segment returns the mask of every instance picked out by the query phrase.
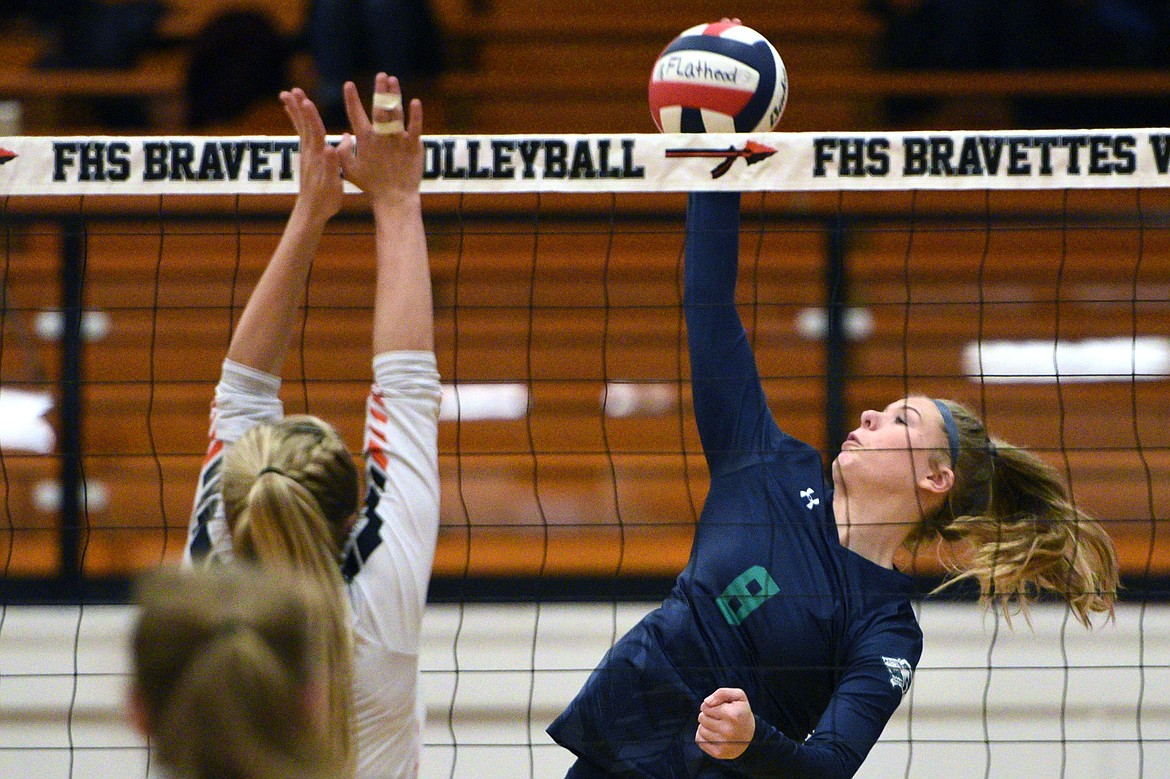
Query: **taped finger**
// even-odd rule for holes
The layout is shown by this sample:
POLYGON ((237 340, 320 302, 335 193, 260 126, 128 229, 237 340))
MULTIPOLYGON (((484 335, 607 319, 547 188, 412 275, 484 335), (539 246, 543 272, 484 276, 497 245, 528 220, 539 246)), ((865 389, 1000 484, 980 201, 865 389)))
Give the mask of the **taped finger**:
POLYGON ((374 94, 372 104, 373 109, 395 110, 402 107, 402 98, 400 94, 387 92, 383 92, 374 94))
POLYGON ((398 119, 387 121, 376 121, 372 123, 372 129, 374 133, 385 135, 400 134, 405 132, 405 127, 403 121, 398 119))

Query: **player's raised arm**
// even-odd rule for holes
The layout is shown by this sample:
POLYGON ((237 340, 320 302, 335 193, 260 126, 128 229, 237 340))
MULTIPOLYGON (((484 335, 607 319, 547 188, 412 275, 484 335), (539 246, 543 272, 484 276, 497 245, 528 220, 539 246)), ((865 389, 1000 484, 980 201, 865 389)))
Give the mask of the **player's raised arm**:
POLYGON ((298 134, 300 146, 300 190, 280 241, 247 304, 229 346, 227 357, 235 362, 278 376, 295 331, 294 317, 303 297, 308 273, 327 222, 340 208, 343 193, 338 150, 326 142, 324 125, 316 107, 300 88, 281 93, 282 103, 298 134))
POLYGON ((344 175, 367 195, 374 216, 378 270, 373 331, 373 354, 391 351, 432 351, 434 342, 431 284, 419 189, 423 166, 422 132, 423 118, 421 101, 412 99, 407 113, 397 78, 379 73, 376 79, 372 117, 367 115, 352 81, 345 86, 346 106, 355 140, 355 153, 342 156, 344 175))
POLYGON ((685 270, 685 307, 696 420, 707 458, 714 472, 719 470, 721 462, 740 453, 763 451, 766 439, 776 430, 760 382, 754 356, 735 304, 735 292, 738 266, 740 197, 738 193, 693 193, 688 201, 685 270))
POLYGON ((358 750, 358 777, 416 776, 422 751, 418 685, 419 639, 439 526, 438 411, 441 392, 434 351, 431 285, 419 190, 422 172, 422 104, 412 101, 407 120, 398 80, 383 73, 377 74, 371 112, 364 108, 353 83, 346 83, 344 91, 351 129, 339 146, 344 177, 364 192, 374 218, 377 268, 372 346, 374 382, 367 405, 364 444, 366 475, 365 507, 351 534, 343 564, 354 621, 356 684, 354 729, 358 750))
POLYGON ((299 138, 300 189, 280 240, 247 303, 230 341, 213 408, 210 446, 198 483, 185 554, 187 560, 203 559, 213 552, 226 558, 231 556, 231 543, 220 507, 220 480, 223 445, 236 441, 245 431, 257 423, 278 421, 284 414, 279 398, 280 372, 294 333, 296 311, 304 297, 308 274, 326 224, 339 211, 343 194, 338 152, 326 142, 325 129, 316 107, 301 88, 283 92, 279 96, 299 138))

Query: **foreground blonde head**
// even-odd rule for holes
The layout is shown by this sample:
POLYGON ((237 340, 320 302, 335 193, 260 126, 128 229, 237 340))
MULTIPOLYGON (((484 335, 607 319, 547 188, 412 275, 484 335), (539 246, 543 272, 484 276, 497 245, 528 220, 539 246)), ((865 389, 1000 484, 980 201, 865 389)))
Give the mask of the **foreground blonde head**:
POLYGON ((307 580, 314 583, 330 604, 326 631, 329 675, 326 681, 330 712, 330 739, 333 750, 352 766, 354 759, 350 734, 352 718, 352 637, 349 607, 340 570, 340 556, 359 505, 359 478, 352 454, 334 428, 313 416, 290 416, 276 423, 254 426, 225 454, 222 494, 235 556, 266 566, 290 566, 307 580))
POLYGON ((327 607, 313 589, 300 586, 290 575, 233 565, 201 569, 162 568, 140 579, 135 594, 141 611, 133 637, 133 706, 139 725, 152 738, 157 762, 171 775, 193 779, 319 779, 341 775, 332 761, 323 721, 323 703, 313 701, 324 665, 324 649, 319 630, 327 607))

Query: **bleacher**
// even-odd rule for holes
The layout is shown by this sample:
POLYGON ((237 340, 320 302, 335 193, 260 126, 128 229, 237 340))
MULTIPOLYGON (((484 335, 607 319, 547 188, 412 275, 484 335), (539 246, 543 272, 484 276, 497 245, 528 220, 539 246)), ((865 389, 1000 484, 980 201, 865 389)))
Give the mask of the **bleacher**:
MULTIPOLYGON (((437 78, 407 85, 418 90, 427 107, 429 133, 654 132, 645 98, 650 69, 660 50, 685 27, 709 20, 710 7, 699 0, 650 5, 633 10, 618 0, 594 0, 557 6, 532 0, 432 0, 431 7, 446 41, 448 69, 437 78)), ((1146 97, 1170 94, 1170 72, 1155 70, 960 72, 883 71, 874 66, 881 25, 860 0, 814 3, 805 0, 773 0, 732 11, 769 38, 782 54, 789 72, 790 100, 780 129, 793 132, 891 129, 880 108, 888 98, 929 97, 937 100, 931 112, 917 119, 913 129, 1004 128, 1010 121, 1009 100, 1022 96, 1146 97)), ((100 131, 87 112, 76 110, 77 98, 143 97, 150 107, 148 132, 183 132, 184 91, 191 46, 199 32, 223 9, 258 9, 268 15, 277 31, 296 45, 289 69, 290 82, 312 89, 315 75, 302 39, 306 4, 292 0, 248 0, 208 2, 169 0, 155 43, 130 70, 46 70, 36 65, 46 46, 27 26, 8 24, 0 51, 0 99, 17 99, 25 105, 25 133, 66 134, 100 131)), ((216 133, 286 133, 285 119, 275 100, 260 105, 216 133)))
MULTIPOLYGON (((531 415, 517 420, 442 423, 443 531, 435 568, 440 575, 591 574, 669 575, 685 564, 690 533, 705 490, 705 467, 691 421, 678 299, 683 199, 664 195, 616 219, 612 240, 604 207, 589 204, 597 219, 581 219, 572 198, 544 197, 538 238, 531 218, 496 218, 500 203, 456 217, 456 199, 429 199, 440 368, 446 382, 531 382, 531 415), (682 400, 659 415, 606 417, 601 401, 608 380, 669 386, 682 400)), ((1080 230, 1078 213, 1134 211, 1110 192, 1077 196, 1066 229, 982 231, 924 219, 926 214, 983 214, 977 196, 885 196, 873 204, 890 217, 850 246, 851 298, 875 315, 871 337, 853 345, 850 414, 918 388, 985 406, 992 427, 1006 438, 1037 447, 1071 477, 1077 499, 1108 522, 1131 572, 1169 573, 1162 522, 1170 496, 1170 430, 1159 410, 1168 382, 978 386, 963 377, 960 347, 977 338, 1069 338, 1167 331, 1170 248, 1161 232, 1080 230), (941 301, 968 300, 970 307, 929 305, 941 301)), ((275 241, 281 220, 244 216, 162 225, 151 218, 151 204, 133 203, 140 220, 93 220, 88 227, 86 307, 108 313, 112 329, 85 350, 85 475, 92 483, 83 552, 88 571, 98 575, 126 573, 180 552, 206 433, 207 405, 232 326, 275 241)), ((673 35, 707 15, 697 0, 645 12, 608 0, 552 8, 529 0, 443 0, 434 6, 449 37, 452 66, 427 95, 429 132, 652 132, 644 98, 650 64, 673 35)), ((857 0, 835 5, 782 0, 743 12, 744 19, 773 40, 787 61, 793 89, 782 130, 872 130, 875 102, 885 94, 953 94, 959 98, 936 119, 940 123, 1045 83, 983 74, 966 78, 876 73, 869 64, 877 28, 857 0)), ((771 196, 768 211, 796 213, 788 232, 769 231, 757 247, 746 239, 741 296, 747 318, 779 423, 794 434, 824 448, 823 350, 796 327, 798 313, 823 301, 824 236, 815 215, 830 219, 837 204, 827 197, 771 196)), ((356 449, 368 376, 373 241, 360 217, 333 230, 314 269, 303 347, 295 348, 285 372, 288 410, 308 409, 334 422, 356 449)), ((136 94, 157 102, 153 132, 180 132, 183 48, 216 5, 190 2, 178 4, 164 26, 169 45, 130 73, 40 74, 26 40, 21 67, 0 70, 0 96, 35 101, 136 94)), ((52 457, 5 456, 3 486, 7 533, 0 533, 0 553, 10 574, 48 573, 55 565, 55 515, 36 491, 57 468, 52 457)), ((48 221, 10 232, 5 259, 8 300, 25 317, 55 305, 60 236, 48 221)), ((25 359, 8 317, 0 360, 6 382, 25 380, 25 359)), ((27 132, 74 133, 69 117, 42 106, 26 116, 54 120, 27 132)), ((241 124, 249 132, 288 133, 281 116, 261 112, 241 124)), ((269 1, 282 30, 294 35, 300 3, 269 1)), ((1059 214, 1052 197, 1028 195, 1001 207, 1005 215, 1025 212, 1038 202, 1059 214)), ((36 350, 50 377, 58 371, 56 345, 42 342, 36 350)), ((1085 90, 1106 90, 1115 76, 1085 74, 1085 90)), ((278 218, 289 202, 275 197, 254 205, 278 218)), ((518 196, 505 204, 530 217, 534 199, 518 196)), ((12 201, 7 214, 44 210, 45 204, 12 201)), ((992 127, 1003 117, 992 108, 977 116, 992 127)), ((1159 192, 1144 207, 1165 207, 1159 192)))

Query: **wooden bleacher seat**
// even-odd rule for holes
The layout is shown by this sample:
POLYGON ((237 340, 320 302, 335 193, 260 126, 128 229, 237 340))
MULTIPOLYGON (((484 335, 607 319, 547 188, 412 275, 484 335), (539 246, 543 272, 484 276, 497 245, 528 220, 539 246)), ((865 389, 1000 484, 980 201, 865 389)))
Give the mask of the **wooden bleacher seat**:
MULTIPOLYGON (((713 19, 708 6, 698 2, 632 11, 627 4, 606 0, 552 7, 529 0, 493 0, 481 11, 450 9, 443 16, 456 56, 456 67, 440 79, 439 88, 451 132, 486 133, 655 132, 647 104, 647 82, 657 54, 684 28, 713 19)), ((1164 95, 1170 90, 1170 71, 1152 69, 986 72, 881 71, 876 66, 875 49, 881 26, 860 1, 832 4, 792 0, 757 5, 743 21, 771 39, 788 66, 790 99, 778 130, 796 132, 943 128, 948 129, 1007 128, 1011 122, 1008 100, 1020 96, 1145 97, 1164 95), (892 128, 884 124, 881 104, 891 97, 928 97, 941 99, 938 107, 912 128, 892 128)))
MULTIPOLYGON (((304 22, 305 4, 296 0, 263 0, 199 2, 192 0, 167 0, 167 10, 159 25, 156 41, 130 69, 39 68, 38 64, 47 43, 32 30, 16 23, 4 26, 4 41, 0 45, 0 99, 14 99, 24 104, 25 134, 79 134, 104 132, 85 111, 78 111, 70 100, 101 98, 143 98, 149 109, 149 132, 178 134, 184 130, 186 83, 190 44, 213 17, 226 10, 255 9, 267 14, 279 32, 292 39, 299 35, 304 22)), ((293 64, 297 80, 307 81, 306 64, 298 59, 293 64)), ((258 127, 276 127, 275 123, 265 119, 258 127)))
MULTIPOLYGON (((647 84, 653 63, 663 48, 686 27, 709 20, 710 11, 700 4, 631 10, 625 3, 605 2, 574 4, 560 10, 527 0, 495 0, 488 12, 449 20, 447 33, 469 64, 443 76, 438 85, 454 131, 484 133, 599 132, 655 132, 647 105, 647 84)), ((871 43, 877 29, 872 20, 857 8, 827 10, 812 3, 798 9, 781 4, 757 8, 747 23, 774 41, 792 75, 832 68, 850 72, 867 67, 871 43)), ((841 113, 849 107, 824 95, 817 101, 791 100, 784 129, 809 129, 815 125, 848 123, 841 113)))
MULTIPOLYGON (((434 82, 423 85, 430 133, 604 133, 655 132, 647 106, 646 87, 650 69, 659 51, 686 26, 708 20, 709 8, 698 2, 630 12, 626 4, 605 0, 554 7, 527 0, 437 0, 432 7, 449 45, 449 70, 434 82)), ((1142 70, 1039 72, 885 72, 875 69, 873 52, 880 25, 857 0, 831 8, 804 0, 789 0, 755 7, 747 22, 773 40, 788 65, 791 95, 780 131, 860 131, 884 129, 880 105, 890 97, 935 97, 941 106, 912 129, 1004 128, 1011 123, 1007 100, 1021 96, 1155 96, 1170 91, 1170 72, 1142 70)), ((9 35, 0 49, 0 97, 25 101, 27 130, 35 134, 102 131, 75 114, 61 98, 145 97, 151 109, 151 132, 181 133, 187 45, 210 18, 230 4, 172 0, 160 30, 162 49, 147 53, 132 71, 42 71, 32 66, 36 49, 27 34, 9 35)), ((296 37, 305 22, 305 4, 291 0, 253 0, 245 6, 265 11, 285 36, 296 37)), ((211 133, 285 133, 285 118, 273 103, 226 127, 209 128, 211 133)), ((292 82, 311 88, 314 80, 311 63, 303 54, 294 58, 292 82)))
POLYGON ((227 10, 257 10, 266 14, 281 34, 291 37, 299 35, 304 25, 308 4, 302 0, 198 0, 166 0, 167 12, 160 25, 160 36, 166 41, 185 41, 193 39, 215 16, 227 10))

